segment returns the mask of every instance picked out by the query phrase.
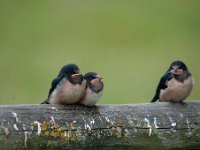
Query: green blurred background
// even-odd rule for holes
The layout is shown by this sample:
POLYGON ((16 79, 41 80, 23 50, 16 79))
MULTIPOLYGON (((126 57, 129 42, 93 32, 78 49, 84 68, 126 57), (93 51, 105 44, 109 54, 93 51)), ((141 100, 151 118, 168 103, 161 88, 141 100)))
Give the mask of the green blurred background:
POLYGON ((195 80, 196 86, 188 99, 200 99, 200 95, 199 91, 200 85, 200 77, 199 62, 200 53, 199 49, 200 45, 200 0, 130 0, 125 1, 115 0, 88 0, 84 1, 80 0, 48 0, 32 1, 0 0, 0 84, 0 104, 6 104, 39 103, 46 98, 52 80, 64 64, 75 63, 81 68, 82 74, 91 71, 96 71, 103 77, 105 84, 104 95, 99 103, 105 104, 124 103, 138 103, 149 102, 153 96, 159 80, 166 70, 171 62, 177 59, 184 61, 188 66, 195 80))

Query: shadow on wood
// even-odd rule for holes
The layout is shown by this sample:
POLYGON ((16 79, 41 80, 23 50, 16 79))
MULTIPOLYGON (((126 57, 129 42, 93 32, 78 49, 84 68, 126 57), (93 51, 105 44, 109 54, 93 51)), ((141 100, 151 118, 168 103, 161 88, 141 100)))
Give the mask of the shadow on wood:
POLYGON ((98 105, 95 107, 86 107, 78 105, 69 105, 65 106, 55 105, 8 105, 0 106, 0 121, 1 125, 0 136, 0 145, 1 149, 81 149, 150 149, 155 149, 159 148, 168 149, 200 149, 200 102, 188 102, 183 104, 177 103, 163 103, 120 105, 98 105))

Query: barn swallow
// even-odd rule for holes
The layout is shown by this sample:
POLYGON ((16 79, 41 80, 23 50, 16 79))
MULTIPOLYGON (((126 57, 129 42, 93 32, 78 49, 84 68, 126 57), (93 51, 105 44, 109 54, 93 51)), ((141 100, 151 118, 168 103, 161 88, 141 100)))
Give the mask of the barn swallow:
POLYGON ((78 103, 88 106, 92 106, 96 104, 98 102, 101 97, 103 93, 104 84, 102 80, 101 76, 94 72, 90 72, 84 75, 84 79, 86 82, 86 92, 84 98, 78 103))
POLYGON ((173 62, 172 62, 169 68, 166 72, 162 77, 157 87, 156 93, 151 102, 154 102, 158 100, 158 98, 160 102, 166 101, 171 102, 183 102, 190 94, 192 90, 194 83, 193 79, 186 65, 181 61, 175 61, 173 62))
POLYGON ((52 81, 50 91, 49 89, 48 99, 43 102, 42 104, 72 104, 76 103, 82 99, 84 95, 85 91, 86 82, 83 79, 83 77, 81 73, 80 74, 80 70, 77 65, 73 64, 69 64, 64 66, 63 66, 60 71, 56 78, 52 81))

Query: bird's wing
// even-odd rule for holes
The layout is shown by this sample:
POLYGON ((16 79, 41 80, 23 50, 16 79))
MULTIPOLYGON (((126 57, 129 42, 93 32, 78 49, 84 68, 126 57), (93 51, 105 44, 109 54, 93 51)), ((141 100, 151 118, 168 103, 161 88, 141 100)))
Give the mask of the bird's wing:
POLYGON ((51 87, 49 91, 48 97, 48 99, 51 94, 55 89, 59 83, 63 78, 65 76, 60 76, 58 77, 53 80, 52 79, 51 86, 51 87))
POLYGON ((161 77, 163 78, 161 78, 156 90, 156 94, 155 95, 151 101, 152 102, 154 102, 158 100, 159 98, 161 88, 162 89, 166 89, 167 87, 166 82, 172 79, 172 77, 173 77, 171 72, 166 72, 164 76, 161 77))
POLYGON ((48 98, 48 99, 47 99, 40 104, 49 104, 49 99, 49 98, 51 94, 55 89, 56 87, 63 78, 65 76, 60 76, 56 77, 53 81, 52 79, 51 85, 51 88, 49 89, 48 98))

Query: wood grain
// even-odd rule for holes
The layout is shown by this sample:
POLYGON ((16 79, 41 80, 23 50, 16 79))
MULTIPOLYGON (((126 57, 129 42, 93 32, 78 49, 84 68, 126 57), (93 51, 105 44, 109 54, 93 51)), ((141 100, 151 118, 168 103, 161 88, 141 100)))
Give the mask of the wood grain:
POLYGON ((167 149, 200 149, 200 102, 196 101, 191 102, 181 103, 162 103, 144 104, 110 105, 98 105, 94 107, 87 107, 79 105, 27 105, 0 105, 0 149, 58 149, 156 149, 160 148, 167 149))

